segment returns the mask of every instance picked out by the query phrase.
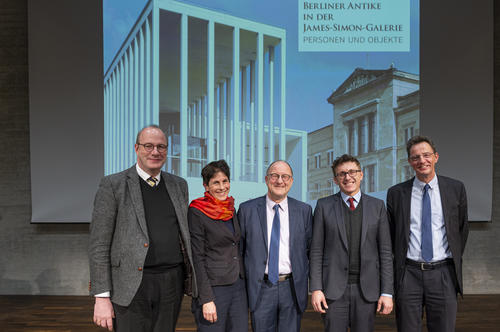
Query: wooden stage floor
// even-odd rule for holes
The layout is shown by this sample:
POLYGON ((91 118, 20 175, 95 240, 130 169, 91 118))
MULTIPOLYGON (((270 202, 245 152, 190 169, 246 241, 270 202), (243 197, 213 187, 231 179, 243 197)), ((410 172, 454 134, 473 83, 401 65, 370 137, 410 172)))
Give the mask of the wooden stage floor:
MULTIPOLYGON (((56 331, 77 332, 106 331, 94 326, 92 322, 93 299, 85 296, 34 296, 0 295, 0 332, 32 331, 47 332, 56 331)), ((467 295, 459 301, 459 311, 457 317, 457 332, 495 332, 500 331, 500 295, 467 295)), ((183 304, 176 331, 195 331, 196 329, 190 309, 190 298, 186 297, 183 304)), ((321 317, 309 307, 303 318, 301 331, 307 332, 322 331, 321 317)), ((386 317, 377 316, 375 331, 396 331, 394 315, 392 314, 386 317)))

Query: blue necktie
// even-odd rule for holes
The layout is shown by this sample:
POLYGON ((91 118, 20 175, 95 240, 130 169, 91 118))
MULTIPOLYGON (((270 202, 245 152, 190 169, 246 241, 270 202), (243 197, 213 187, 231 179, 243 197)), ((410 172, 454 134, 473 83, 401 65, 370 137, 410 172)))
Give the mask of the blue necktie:
POLYGON ((421 236, 421 250, 423 259, 427 262, 431 261, 433 257, 432 229, 431 224, 431 208, 430 197, 428 191, 430 187, 427 183, 424 188, 422 203, 422 213, 421 236))
POLYGON ((273 284, 277 284, 279 277, 279 254, 280 232, 279 205, 277 203, 273 208, 275 212, 273 220, 269 250, 268 273, 268 280, 273 284))

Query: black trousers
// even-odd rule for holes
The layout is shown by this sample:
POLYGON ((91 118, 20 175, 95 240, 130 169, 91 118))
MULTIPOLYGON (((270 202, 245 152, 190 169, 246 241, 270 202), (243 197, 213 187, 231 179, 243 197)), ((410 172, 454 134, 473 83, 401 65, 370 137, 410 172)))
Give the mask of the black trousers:
POLYGON ((422 271, 418 266, 406 265, 403 279, 396 296, 396 316, 398 331, 403 332, 422 332, 422 325, 423 312, 424 308, 427 322, 427 330, 430 332, 454 332, 456 319, 457 305, 457 292, 454 268, 453 263, 438 266, 431 270, 422 271))
POLYGON ((167 270, 163 272, 156 272, 144 270, 142 281, 137 292, 129 306, 125 307, 113 303, 115 314, 115 319, 114 324, 116 332, 164 332, 175 331, 175 326, 178 318, 183 297, 184 271, 182 266, 178 266, 167 270))
POLYGON ((349 327, 351 332, 370 332, 374 331, 374 322, 376 311, 377 302, 369 302, 364 299, 362 295, 359 283, 348 284, 344 293, 340 298, 334 301, 327 299, 328 308, 325 314, 322 314, 325 328, 325 332, 347 332, 349 327))
POLYGON ((215 296, 214 304, 216 305, 217 319, 216 323, 212 323, 204 319, 203 315, 202 306, 197 299, 192 299, 192 309, 199 332, 248 332, 248 310, 245 280, 239 278, 233 284, 221 286, 213 286, 212 289, 215 296))

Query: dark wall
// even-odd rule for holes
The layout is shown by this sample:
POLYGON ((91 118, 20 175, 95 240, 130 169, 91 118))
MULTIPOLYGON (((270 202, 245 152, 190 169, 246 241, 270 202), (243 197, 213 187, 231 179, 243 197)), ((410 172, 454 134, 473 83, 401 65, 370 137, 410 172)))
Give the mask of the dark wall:
MULTIPOLYGON (((27 2, 18 0, 2 0, 0 4, 0 254, 0 294, 87 294, 88 280, 87 254, 88 224, 52 225, 30 224, 31 211, 30 200, 30 184, 28 94, 27 2)), ((494 143, 493 212, 492 223, 472 226, 464 259, 465 293, 500 293, 500 206, 499 202, 500 186, 500 69, 500 19, 495 19, 495 106, 494 143)), ((500 18, 500 5, 495 5, 495 18, 500 18)), ((466 151, 456 151, 467 158, 466 151)))

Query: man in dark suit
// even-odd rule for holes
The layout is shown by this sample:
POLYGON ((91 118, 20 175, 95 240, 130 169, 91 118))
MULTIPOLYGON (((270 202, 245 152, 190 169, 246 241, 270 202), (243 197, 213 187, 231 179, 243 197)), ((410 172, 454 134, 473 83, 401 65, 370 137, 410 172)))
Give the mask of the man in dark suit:
POLYGON ((308 275, 309 263, 308 256, 312 232, 312 210, 310 206, 287 196, 293 182, 293 175, 291 167, 287 162, 279 160, 272 163, 267 170, 265 179, 268 189, 267 195, 242 203, 239 208, 238 214, 241 230, 241 246, 246 275, 248 298, 252 321, 252 327, 255 332, 270 331, 299 331, 302 314, 307 305, 308 293, 308 275))
POLYGON ((332 166, 335 183, 340 187, 340 193, 318 200, 314 214, 313 240, 311 245, 310 264, 310 288, 312 292, 311 300, 314 310, 323 314, 325 331, 347 332, 348 328, 353 332, 373 331, 375 311, 388 315, 392 310, 393 272, 390 234, 386 211, 383 201, 362 193, 360 187, 363 175, 359 161, 354 157, 345 154, 335 160, 332 166))
POLYGON ((435 167, 439 156, 433 143, 429 138, 422 136, 415 136, 407 142, 408 161, 416 173, 416 177, 390 188, 387 195, 387 206, 392 239, 395 264, 395 280, 396 314, 398 330, 406 332, 421 331, 421 323, 424 307, 428 332, 447 332, 455 331, 455 325, 457 306, 457 293, 463 294, 462 273, 462 256, 468 234, 467 199, 464 185, 459 181, 446 177, 436 175, 435 167))
POLYGON ((138 133, 135 146, 137 157, 137 164, 125 171, 107 176, 102 179, 95 198, 89 241, 90 291, 95 297, 94 322, 99 326, 120 332, 125 331, 174 331, 184 292, 196 294, 195 278, 191 277, 192 265, 191 246, 187 218, 188 196, 187 183, 179 177, 160 171, 166 160, 167 141, 163 132, 158 126, 153 125, 144 128, 138 133))

